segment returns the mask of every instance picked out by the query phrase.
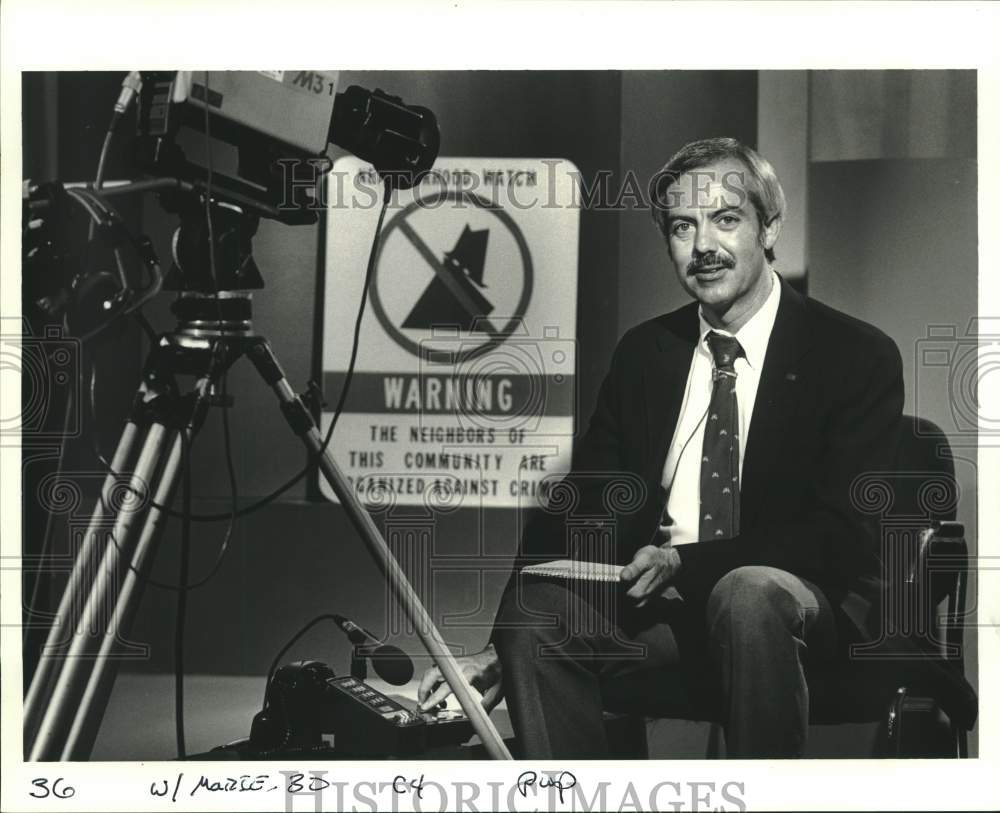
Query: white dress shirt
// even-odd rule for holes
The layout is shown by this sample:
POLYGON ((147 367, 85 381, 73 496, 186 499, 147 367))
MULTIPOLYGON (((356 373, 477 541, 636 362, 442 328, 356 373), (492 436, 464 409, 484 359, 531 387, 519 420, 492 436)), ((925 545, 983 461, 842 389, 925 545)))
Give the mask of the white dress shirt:
POLYGON ((713 387, 713 360, 706 341, 706 334, 712 330, 725 335, 734 335, 746 354, 735 361, 739 430, 739 465, 741 486, 743 461, 760 377, 769 339, 777 313, 780 296, 779 277, 771 270, 772 288, 763 305, 737 333, 733 334, 710 326, 699 309, 700 333, 691 364, 679 416, 663 470, 661 483, 668 494, 667 509, 670 520, 670 539, 673 546, 698 542, 701 465, 704 426, 713 387))

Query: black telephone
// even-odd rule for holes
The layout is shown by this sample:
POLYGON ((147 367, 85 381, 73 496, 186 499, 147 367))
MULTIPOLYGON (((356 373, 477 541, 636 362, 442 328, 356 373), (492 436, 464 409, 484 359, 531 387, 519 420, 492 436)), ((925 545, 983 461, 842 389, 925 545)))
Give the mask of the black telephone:
POLYGON ((300 661, 283 666, 276 671, 267 689, 264 709, 255 716, 252 724, 249 746, 261 755, 324 748, 323 734, 334 735, 334 748, 338 756, 363 757, 407 756, 420 754, 430 747, 462 744, 474 734, 467 717, 460 712, 444 710, 435 713, 412 711, 375 689, 361 679, 349 676, 337 677, 327 665, 317 661, 300 661))

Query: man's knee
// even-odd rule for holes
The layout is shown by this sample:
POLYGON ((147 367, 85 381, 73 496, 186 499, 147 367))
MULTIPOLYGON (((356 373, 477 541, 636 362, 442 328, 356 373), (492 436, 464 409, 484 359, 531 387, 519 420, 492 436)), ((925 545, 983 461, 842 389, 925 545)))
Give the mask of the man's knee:
POLYGON ((496 616, 494 639, 498 647, 510 648, 549 640, 565 626, 565 618, 568 601, 568 592, 561 584, 547 581, 527 581, 506 591, 502 597, 496 616))
POLYGON ((795 634, 801 634, 806 614, 817 610, 817 602, 811 591, 795 576, 783 570, 764 566, 745 566, 730 571, 716 584, 710 595, 707 608, 709 635, 716 640, 734 635, 752 634, 780 626, 795 634))

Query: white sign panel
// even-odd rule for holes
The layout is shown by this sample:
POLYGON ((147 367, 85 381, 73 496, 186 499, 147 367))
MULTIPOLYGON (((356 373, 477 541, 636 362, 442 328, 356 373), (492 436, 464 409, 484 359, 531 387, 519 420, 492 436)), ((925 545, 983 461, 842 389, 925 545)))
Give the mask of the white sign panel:
MULTIPOLYGON (((330 445, 361 501, 419 505, 445 497, 449 506, 524 506, 536 503, 543 479, 569 468, 576 408, 576 310, 579 219, 577 172, 570 162, 557 159, 442 158, 416 189, 394 193, 383 227, 361 330, 360 348, 346 405, 330 445)), ((350 156, 335 162, 327 188, 328 217, 323 338, 324 393, 332 412, 344 384, 365 271, 379 213, 382 189, 372 167, 350 156)), ((323 413, 322 430, 326 433, 333 412, 323 413)), ((324 481, 320 483, 327 497, 335 499, 324 481)))

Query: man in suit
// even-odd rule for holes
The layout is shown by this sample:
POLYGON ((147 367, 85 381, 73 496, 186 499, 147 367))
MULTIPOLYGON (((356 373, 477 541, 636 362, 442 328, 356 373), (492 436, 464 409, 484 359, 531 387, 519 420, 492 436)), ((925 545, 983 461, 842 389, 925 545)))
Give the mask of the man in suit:
MULTIPOLYGON (((490 707, 504 694, 526 758, 607 756, 601 702, 627 672, 643 672, 650 708, 657 708, 657 674, 682 674, 692 693, 721 707, 730 757, 789 757, 802 755, 809 717, 806 672, 813 664, 844 657, 848 643, 877 635, 881 574, 879 530, 859 507, 851 486, 864 472, 888 470, 893 464, 903 404, 902 359, 893 341, 875 328, 798 294, 771 265, 785 209, 784 193, 769 162, 734 139, 718 138, 686 144, 654 179, 652 211, 679 281, 695 302, 629 330, 618 345, 586 433, 577 445, 565 488, 573 490, 572 515, 597 517, 585 532, 554 510, 542 513, 526 530, 488 648, 464 660, 465 671, 490 707), (625 564, 619 584, 546 579, 518 574, 524 563, 569 557, 625 564), (615 482, 631 492, 611 496, 615 482)), ((425 676, 419 694, 428 708, 448 692, 433 668, 425 676)))

